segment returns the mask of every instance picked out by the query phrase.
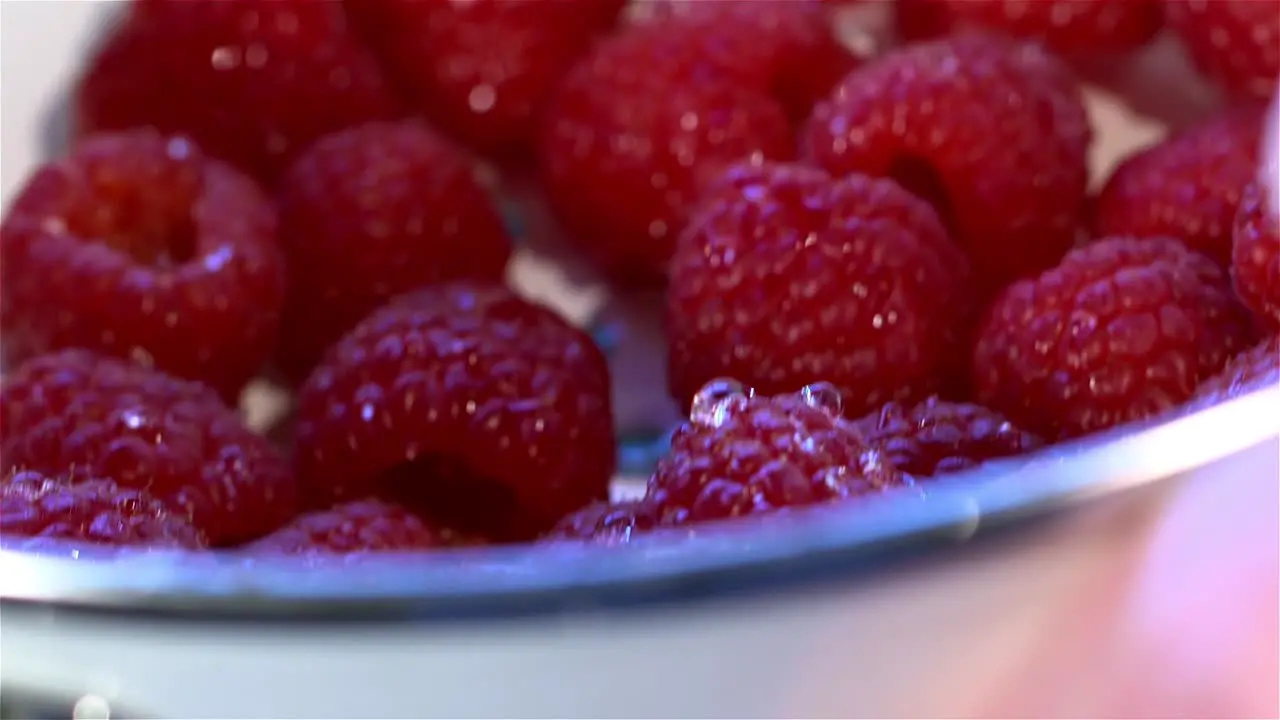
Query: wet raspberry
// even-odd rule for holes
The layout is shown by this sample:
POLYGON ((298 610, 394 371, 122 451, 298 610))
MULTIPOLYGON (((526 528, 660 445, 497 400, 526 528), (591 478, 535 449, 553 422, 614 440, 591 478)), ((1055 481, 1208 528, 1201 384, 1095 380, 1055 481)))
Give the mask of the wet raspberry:
POLYGON ((199 549, 207 545, 204 536, 184 517, 142 490, 122 488, 109 480, 48 475, 30 470, 10 473, 0 483, 0 534, 8 538, 37 538, 51 540, 83 541, 107 545, 199 549))
POLYGON ((951 242, 932 208, 891 181, 855 175, 834 179, 819 170, 796 165, 737 165, 724 174, 697 205, 673 256, 667 300, 668 376, 671 393, 685 407, 703 384, 719 376, 735 377, 764 394, 793 392, 820 376, 842 391, 847 413, 857 416, 893 399, 920 399, 937 390, 961 363, 956 360, 975 299, 965 255, 951 242))
POLYGON ((587 336, 544 307, 523 300, 502 286, 454 283, 416 291, 373 313, 333 347, 299 392, 296 465, 299 481, 315 506, 373 495, 405 505, 432 524, 499 540, 529 539, 551 528, 563 515, 606 495, 615 462, 608 369, 603 355, 587 336))
POLYGON ((696 397, 689 419, 673 436, 670 452, 660 462, 648 486, 646 501, 654 506, 663 526, 755 515, 881 493, 911 483, 840 416, 839 395, 832 386, 816 386, 802 393, 768 397, 745 394, 739 385, 716 380, 696 397))
POLYGON ((37 169, 9 209, 0 228, 0 260, 4 268, 1 312, 5 354, 10 363, 53 350, 77 346, 132 359, 172 374, 209 383, 231 401, 260 368, 274 345, 284 293, 285 267, 276 244, 276 217, 270 201, 250 180, 222 163, 207 160, 190 141, 143 130, 95 137, 84 141, 70 156, 37 169))
POLYGON ((1280 327, 1280 222, 1277 218, 1277 210, 1271 209, 1264 192, 1256 183, 1245 189, 1234 225, 1234 241, 1231 262, 1231 270, 1235 289, 1245 304, 1274 329, 1280 327))
POLYGON ((236 413, 223 405, 211 389, 123 361, 75 349, 33 358, 6 375, 0 390, 3 470, 28 469, 55 476, 74 472, 76 477, 107 479, 126 489, 143 490, 192 521, 214 546, 227 546, 256 538, 286 523, 296 513, 296 488, 287 464, 264 439, 245 428, 236 413))
POLYGON ((291 266, 277 364, 299 384, 329 346, 373 310, 400 294, 431 283, 463 279, 500 282, 512 250, 501 218, 487 192, 477 183, 473 162, 462 151, 418 122, 370 123, 324 137, 302 154, 282 179, 280 196, 281 242, 291 266))
POLYGON ((891 178, 934 205, 954 237, 966 250, 990 291, 1008 281, 1052 266, 1076 240, 1088 182, 1086 155, 1092 135, 1076 81, 1065 67, 1036 46, 1011 42, 994 36, 972 33, 897 49, 850 73, 825 102, 818 103, 799 141, 801 156, 838 177, 856 173, 891 178))
POLYGON ((918 478, 934 476, 971 468, 992 460, 1020 455, 1039 449, 1045 443, 1041 438, 1018 427, 1001 415, 979 405, 952 402, 933 397, 914 405, 891 402, 855 422, 856 428, 873 444, 879 447, 890 462, 902 471, 918 478))
POLYGON ((1250 317, 1233 296, 1226 274, 1207 258, 1170 238, 1139 239, 1103 239, 1069 253, 1058 267, 1009 287, 990 308, 974 352, 974 387, 979 401, 1028 429, 1051 439, 1071 437, 1156 415, 1185 402, 1200 381, 1221 369, 1229 357, 1253 341, 1250 317))

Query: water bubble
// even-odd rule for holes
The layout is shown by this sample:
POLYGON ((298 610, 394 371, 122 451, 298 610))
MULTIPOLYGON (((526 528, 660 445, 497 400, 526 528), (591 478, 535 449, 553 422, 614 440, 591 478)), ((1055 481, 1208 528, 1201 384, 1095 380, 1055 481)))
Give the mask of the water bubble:
POLYGON ((741 383, 730 378, 717 378, 705 384, 694 397, 691 405, 690 420, 697 424, 715 427, 722 425, 726 419, 730 403, 737 398, 745 398, 748 392, 741 383))
POLYGON ((832 416, 839 417, 843 410, 842 393, 836 386, 827 382, 818 382, 803 387, 800 391, 800 395, 803 402, 811 407, 823 410, 832 416))

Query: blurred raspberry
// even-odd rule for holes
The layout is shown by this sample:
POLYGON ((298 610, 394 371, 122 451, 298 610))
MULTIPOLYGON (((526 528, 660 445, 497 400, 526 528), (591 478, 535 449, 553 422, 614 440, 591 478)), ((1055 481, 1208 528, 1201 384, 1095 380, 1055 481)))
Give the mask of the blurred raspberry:
POLYGON ((991 306, 974 350, 974 385, 978 400, 1017 423, 1052 440, 1080 435, 1159 414, 1186 401, 1200 381, 1221 369, 1227 359, 1254 340, 1250 317, 1232 294, 1226 274, 1210 260, 1170 238, 1134 239, 1103 239, 1069 253, 1058 267, 1009 287, 991 306))

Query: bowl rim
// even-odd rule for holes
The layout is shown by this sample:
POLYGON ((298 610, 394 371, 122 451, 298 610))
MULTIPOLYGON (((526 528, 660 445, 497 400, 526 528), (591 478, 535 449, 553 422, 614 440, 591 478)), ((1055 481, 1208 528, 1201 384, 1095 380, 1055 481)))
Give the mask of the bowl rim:
POLYGON ((411 554, 391 553, 356 561, 306 563, 293 559, 251 559, 235 553, 116 552, 97 563, 91 553, 73 550, 54 555, 0 547, 0 605, 14 609, 34 605, 61 611, 139 615, 152 619, 314 623, 494 620, 579 610, 612 611, 793 590, 808 583, 852 580, 867 571, 900 565, 902 556, 933 555, 943 548, 1026 526, 1020 521, 1065 510, 1156 483, 1280 438, 1280 387, 1265 387, 1220 404, 1087 437, 1015 459, 988 464, 932 485, 921 494, 903 493, 867 502, 829 505, 777 517, 762 528, 759 522, 731 522, 695 538, 657 535, 626 547, 599 547, 560 543, 411 554))

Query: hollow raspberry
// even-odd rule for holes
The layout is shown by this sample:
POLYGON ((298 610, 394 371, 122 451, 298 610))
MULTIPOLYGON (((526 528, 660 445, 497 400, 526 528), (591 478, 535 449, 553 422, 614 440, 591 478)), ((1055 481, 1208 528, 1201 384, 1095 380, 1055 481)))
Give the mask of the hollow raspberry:
POLYGON ((296 470, 305 491, 316 505, 373 495, 408 506, 429 523, 500 540, 529 539, 553 526, 564 514, 606 496, 615 461, 608 369, 604 357, 589 338, 546 308, 525 301, 502 286, 447 284, 414 292, 373 313, 333 347, 302 388, 299 395, 296 470))
POLYGON ((1226 268, 1230 262, 1232 226, 1243 188, 1256 173, 1263 114, 1255 107, 1228 113, 1188 129, 1152 147, 1136 152, 1117 167, 1099 194, 1095 207, 1095 227, 1100 236, 1172 237, 1205 254, 1226 268))
POLYGON ((694 199, 704 178, 729 163, 746 158, 790 158, 794 153, 792 133, 783 105, 737 71, 725 70, 707 48, 713 38, 686 29, 677 19, 640 24, 602 42, 570 71, 549 105, 539 142, 540 174, 549 207, 569 240, 615 280, 639 285, 662 280, 689 203, 694 199))
POLYGON ((1261 99, 1269 98, 1275 93, 1280 79, 1280 3, 1275 0, 1164 0, 1167 24, 1176 32, 1194 62, 1205 74, 1219 83, 1232 94, 1261 99))
POLYGON ((597 501, 566 516, 542 539, 547 540, 571 540, 611 546, 627 544, 636 538, 657 528, 658 519, 655 509, 641 499, 614 503, 597 501))
POLYGON ((774 396, 747 394, 736 381, 718 380, 708 384, 696 399, 689 420, 674 433, 669 453, 662 458, 648 486, 645 501, 651 505, 664 526, 753 515, 885 492, 911 483, 840 416, 839 395, 833 386, 818 383, 800 393, 774 396))
POLYGON ((463 152, 416 121, 371 123, 324 137, 302 154, 282 178, 280 196, 280 239, 291 268, 277 361, 285 373, 300 383, 327 348, 370 312, 398 295, 430 283, 458 279, 501 281, 512 250, 502 220, 487 194, 475 179, 473 163, 463 152))
POLYGON ((468 544, 464 539, 447 530, 433 528, 405 508, 375 499, 351 501, 326 510, 303 514, 286 526, 248 546, 248 551, 266 554, 347 554, 371 552, 427 550, 468 544))
POLYGON ((974 28, 998 32, 1014 37, 1036 40, 1056 52, 1072 57, 1102 53, 1113 54, 1132 50, 1147 43, 1162 28, 1163 16, 1160 0, 1031 0, 898 0, 894 5, 898 34, 908 39, 917 40, 974 28))
POLYGON ((437 126, 487 157, 508 163, 523 160, 531 154, 534 132, 549 94, 576 60, 585 54, 592 39, 612 26, 625 0, 481 0, 469 2, 421 2, 417 0, 347 0, 347 11, 364 31, 370 47, 380 55, 387 73, 414 107, 420 109, 437 126))
POLYGON ((892 399, 919 399, 938 389, 951 372, 974 300, 965 256, 950 240, 931 207, 889 180, 853 175, 836 180, 819 170, 796 165, 733 166, 711 186, 696 207, 672 257, 667 307, 668 379, 673 397, 686 407, 702 385, 719 376, 734 377, 764 394, 793 392, 819 377, 835 384, 843 394, 845 410, 855 417, 892 399))
POLYGON ((956 239, 966 248, 980 276, 994 290, 1007 281, 1052 266, 1076 239, 1088 181, 1086 154, 1091 141, 1091 131, 1078 88, 1067 69, 1041 49, 977 32, 913 45, 890 52, 849 74, 827 100, 818 104, 799 142, 801 155, 837 176, 855 173, 891 178, 932 203, 956 239))
POLYGON ((1280 384, 1280 338, 1273 336, 1235 356, 1216 374, 1206 379, 1197 387, 1190 406, 1199 407, 1241 396, 1260 388, 1280 384))
POLYGON ((1020 455, 1036 450, 1045 444, 1041 438, 1016 426, 1000 414, 976 404, 951 402, 933 396, 912 406, 894 402, 887 403, 878 410, 856 421, 855 426, 870 443, 879 447, 890 462, 900 470, 917 478, 934 476, 978 466, 990 460, 1020 455))
POLYGON ((247 178, 223 164, 205 159, 189 141, 144 130, 89 138, 71 156, 40 168, 27 182, 0 225, 0 261, 5 269, 0 299, 0 320, 4 327, 4 351, 9 363, 67 347, 82 347, 135 360, 182 377, 205 381, 231 401, 258 371, 275 342, 284 291, 284 262, 275 244, 276 217, 269 200, 247 178))
POLYGON ((989 310, 974 351, 974 386, 978 400, 1024 427, 1052 439, 1077 435, 1156 415, 1185 401, 1200 381, 1220 369, 1229 357, 1252 341, 1251 318, 1233 297, 1226 274, 1207 258, 1170 238, 1132 239, 1112 237, 1069 252, 1058 267, 1008 287, 989 310))
POLYGON ((239 166, 270 185, 292 155, 314 139, 347 126, 396 116, 399 111, 371 55, 357 42, 338 3, 307 0, 138 0, 90 63, 77 91, 78 126, 81 134, 149 125, 165 133, 186 133, 211 154, 239 166))
POLYGON ((0 450, 4 470, 29 469, 51 475, 68 473, 111 480, 121 487, 143 490, 192 520, 213 545, 224 546, 256 538, 286 523, 296 513, 296 488, 286 462, 264 440, 244 427, 234 411, 227 409, 210 389, 124 361, 79 350, 69 350, 30 359, 5 377, 0 389, 0 428, 4 428, 0 450))
POLYGON ((72 478, 29 471, 11 471, 0 483, 0 536, 93 542, 106 545, 164 547, 198 549, 206 546, 205 538, 188 520, 142 490, 122 488, 109 480, 72 478))
POLYGON ((1280 222, 1277 218, 1280 209, 1271 209, 1262 188, 1254 182, 1245 189, 1234 225, 1234 240, 1231 258, 1231 271, 1235 289, 1245 304, 1274 329, 1280 328, 1280 222))

